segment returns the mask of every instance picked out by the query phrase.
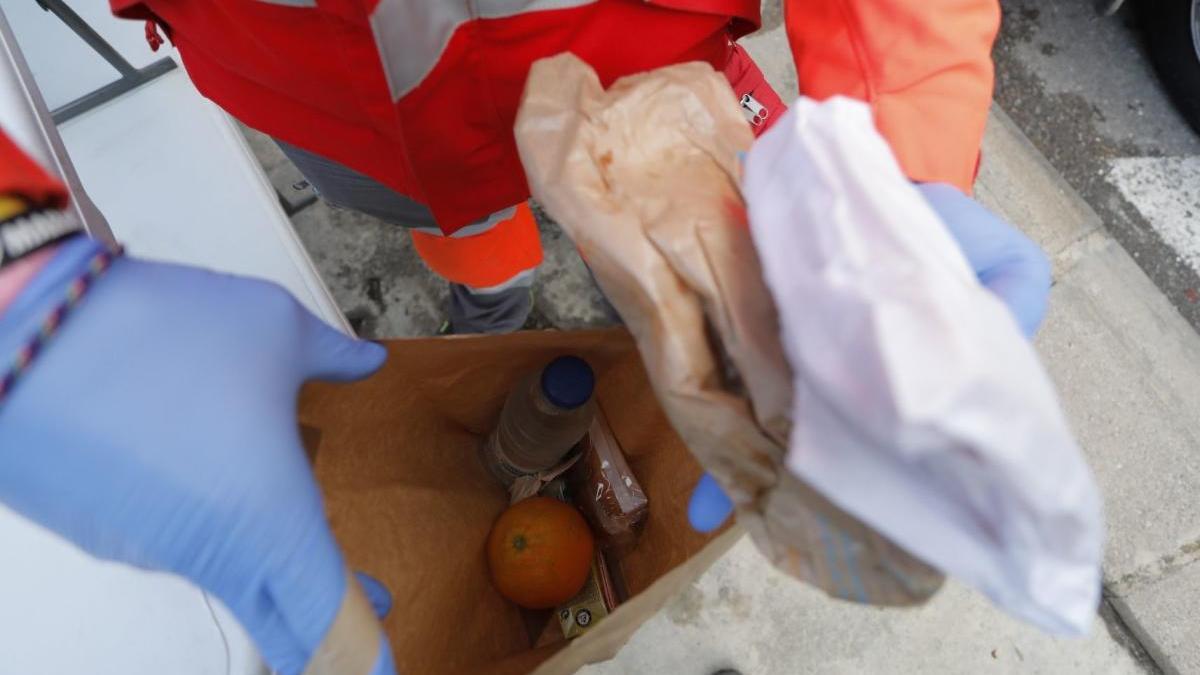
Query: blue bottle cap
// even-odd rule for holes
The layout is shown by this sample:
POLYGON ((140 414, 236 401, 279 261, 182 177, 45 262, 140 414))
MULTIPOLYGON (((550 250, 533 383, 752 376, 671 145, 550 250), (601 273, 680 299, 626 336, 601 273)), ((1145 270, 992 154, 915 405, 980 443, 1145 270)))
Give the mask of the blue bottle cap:
POLYGON ((574 409, 583 405, 591 398, 595 384, 594 374, 587 362, 577 356, 561 356, 552 361, 542 370, 541 381, 542 391, 548 401, 559 408, 574 409))

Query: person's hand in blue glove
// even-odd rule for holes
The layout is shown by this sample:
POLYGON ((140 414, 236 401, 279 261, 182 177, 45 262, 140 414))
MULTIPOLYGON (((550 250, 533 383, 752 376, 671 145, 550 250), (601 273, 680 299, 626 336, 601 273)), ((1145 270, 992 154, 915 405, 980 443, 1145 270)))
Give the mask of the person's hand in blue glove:
MULTIPOLYGON (((391 655, 362 593, 350 579, 325 517, 318 489, 301 446, 296 418, 297 391, 307 379, 356 380, 380 368, 387 354, 382 346, 350 338, 319 321, 277 284, 118 257, 76 306, 0 404, 0 501, 99 557, 184 576, 223 600, 252 636, 270 667, 286 675, 302 672, 312 659, 327 659, 325 638, 359 597, 368 619, 355 624, 362 649, 338 665, 359 664, 349 675, 393 673, 391 655)), ((21 349, 101 247, 78 236, 66 244, 0 317, 0 357, 5 364, 21 349)))
MULTIPOLYGON (((1000 298, 1009 309, 1027 337, 1032 338, 1045 315, 1051 282, 1051 267, 1045 254, 1036 243, 973 199, 951 185, 939 183, 926 183, 915 186, 945 224, 982 284, 1000 298)), ((733 504, 711 475, 704 474, 694 490, 689 504, 689 521, 697 531, 708 532, 720 527, 732 512, 733 504)))
POLYGON ((958 244, 982 285, 999 297, 1009 309, 1027 337, 1032 338, 1045 316, 1052 279, 1049 260, 1040 247, 1023 233, 953 186, 942 183, 924 183, 916 185, 918 190, 946 226, 949 232, 958 244))

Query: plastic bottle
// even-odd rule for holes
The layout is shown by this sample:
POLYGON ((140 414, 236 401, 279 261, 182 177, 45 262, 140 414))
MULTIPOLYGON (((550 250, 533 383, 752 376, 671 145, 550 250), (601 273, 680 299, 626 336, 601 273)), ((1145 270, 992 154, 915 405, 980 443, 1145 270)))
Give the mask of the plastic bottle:
POLYGON ((511 391, 505 402, 498 423, 484 442, 481 451, 484 464, 504 485, 509 486, 520 476, 533 474, 556 466, 589 429, 595 410, 594 395, 595 375, 585 360, 575 356, 562 356, 553 360, 540 370, 524 376, 511 391))

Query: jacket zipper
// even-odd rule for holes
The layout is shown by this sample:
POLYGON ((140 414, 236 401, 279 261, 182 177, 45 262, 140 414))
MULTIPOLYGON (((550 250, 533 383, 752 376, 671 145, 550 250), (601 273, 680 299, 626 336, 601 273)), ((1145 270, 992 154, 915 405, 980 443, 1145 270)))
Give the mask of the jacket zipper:
POLYGON ((760 126, 765 123, 769 116, 769 110, 750 94, 748 93, 743 95, 740 102, 741 106, 746 112, 746 116, 750 123, 755 126, 760 126))

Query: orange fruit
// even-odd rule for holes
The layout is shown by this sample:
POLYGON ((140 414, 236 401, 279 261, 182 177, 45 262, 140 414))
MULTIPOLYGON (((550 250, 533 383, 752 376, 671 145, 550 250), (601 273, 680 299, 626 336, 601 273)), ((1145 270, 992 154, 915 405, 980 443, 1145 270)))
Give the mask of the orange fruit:
POLYGON ((532 497, 513 504, 499 516, 490 533, 487 544, 487 555, 493 583, 502 595, 519 606, 531 609, 552 608, 567 601, 580 591, 588 578, 594 550, 594 538, 581 514, 571 505, 548 497, 532 497))

